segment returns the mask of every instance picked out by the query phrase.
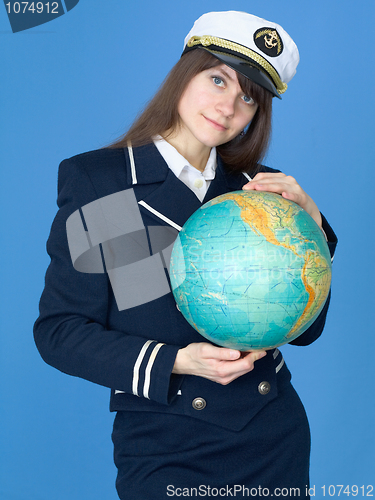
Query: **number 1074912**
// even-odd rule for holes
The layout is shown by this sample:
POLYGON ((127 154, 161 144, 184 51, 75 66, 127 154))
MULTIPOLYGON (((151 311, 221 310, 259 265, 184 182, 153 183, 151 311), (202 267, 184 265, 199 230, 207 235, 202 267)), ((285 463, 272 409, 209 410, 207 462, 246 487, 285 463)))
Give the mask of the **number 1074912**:
POLYGON ((373 497, 374 488, 373 485, 364 485, 360 486, 354 485, 351 486, 347 485, 331 485, 327 486, 323 485, 325 486, 321 486, 323 497, 328 496, 332 497, 336 496, 349 497, 353 496, 353 497, 357 496, 362 497, 373 497))
POLYGON ((58 2, 9 2, 5 5, 9 14, 13 12, 13 13, 18 14, 33 13, 39 14, 43 13, 52 14, 59 14, 58 8, 59 6, 58 2))

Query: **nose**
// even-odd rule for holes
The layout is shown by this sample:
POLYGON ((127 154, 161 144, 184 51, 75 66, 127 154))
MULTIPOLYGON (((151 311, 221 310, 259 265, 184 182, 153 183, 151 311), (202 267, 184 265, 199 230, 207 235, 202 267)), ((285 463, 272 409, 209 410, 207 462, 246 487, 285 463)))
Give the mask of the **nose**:
POLYGON ((235 114, 235 110, 236 96, 235 96, 230 93, 226 93, 224 94, 223 94, 218 102, 216 107, 219 112, 225 116, 225 117, 230 118, 235 114))

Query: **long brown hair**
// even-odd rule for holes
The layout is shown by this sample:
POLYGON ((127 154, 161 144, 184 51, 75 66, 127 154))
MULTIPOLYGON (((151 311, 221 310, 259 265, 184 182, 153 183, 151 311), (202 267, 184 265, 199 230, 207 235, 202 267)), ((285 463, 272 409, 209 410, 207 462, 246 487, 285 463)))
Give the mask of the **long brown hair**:
MULTIPOLYGON (((203 71, 222 64, 218 59, 206 51, 197 49, 185 54, 172 69, 159 90, 130 128, 122 137, 108 147, 115 148, 126 147, 129 141, 134 146, 139 146, 151 143, 153 137, 160 135, 167 139, 167 132, 175 130, 179 123, 178 105, 182 95, 192 78, 203 71)), ((251 81, 247 78, 237 73, 238 80, 243 92, 254 99, 258 105, 258 110, 243 136, 239 136, 228 142, 217 147, 218 152, 226 164, 234 171, 253 173, 266 152, 269 142, 271 130, 272 98, 271 93, 251 81)))

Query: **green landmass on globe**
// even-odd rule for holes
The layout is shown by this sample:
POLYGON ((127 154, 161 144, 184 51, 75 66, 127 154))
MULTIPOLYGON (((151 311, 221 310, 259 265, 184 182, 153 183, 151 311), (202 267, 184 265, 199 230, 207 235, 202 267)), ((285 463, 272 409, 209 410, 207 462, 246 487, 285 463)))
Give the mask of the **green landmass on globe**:
POLYGON ((238 191, 222 195, 205 204, 191 216, 180 231, 173 248, 170 265, 170 276, 173 293, 179 309, 189 323, 204 337, 216 344, 241 350, 270 349, 290 342, 306 331, 320 313, 328 296, 331 282, 331 259, 327 243, 321 230, 314 220, 298 205, 274 193, 255 191, 238 191))

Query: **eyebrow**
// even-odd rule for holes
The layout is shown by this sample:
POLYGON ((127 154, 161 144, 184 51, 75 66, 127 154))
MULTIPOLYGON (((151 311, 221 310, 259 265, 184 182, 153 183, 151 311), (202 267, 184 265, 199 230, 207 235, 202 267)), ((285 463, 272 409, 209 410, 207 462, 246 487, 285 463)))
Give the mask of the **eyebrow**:
POLYGON ((221 66, 218 67, 219 69, 229 80, 234 81, 234 78, 229 75, 225 70, 226 69, 221 68, 221 66))

